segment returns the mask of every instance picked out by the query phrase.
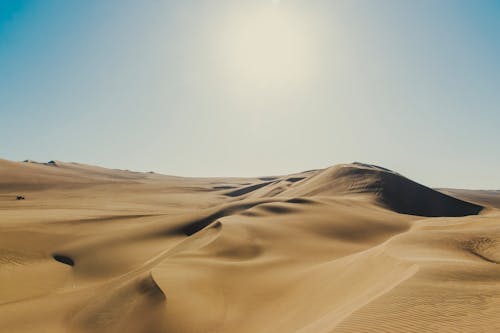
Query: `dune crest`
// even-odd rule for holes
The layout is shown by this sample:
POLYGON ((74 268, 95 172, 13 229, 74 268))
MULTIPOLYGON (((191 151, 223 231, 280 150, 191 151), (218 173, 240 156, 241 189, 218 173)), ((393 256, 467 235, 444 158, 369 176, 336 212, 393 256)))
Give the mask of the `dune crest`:
POLYGON ((500 332, 499 306, 500 302, 500 192, 490 191, 434 190, 382 167, 359 163, 346 164, 288 175, 253 178, 186 178, 103 168, 57 161, 52 163, 0 161, 0 332, 129 332, 133 333, 190 332, 438 332, 500 332), (16 200, 17 195, 24 195, 26 200, 16 200))
POLYGON ((375 194, 380 202, 398 213, 430 217, 449 217, 475 215, 481 211, 483 207, 450 196, 417 183, 401 175, 384 168, 367 164, 354 163, 354 164, 332 167, 320 173, 309 181, 316 186, 309 186, 305 183, 301 184, 303 188, 313 187, 308 194, 321 195, 367 193, 375 194))
POLYGON ((303 197, 326 196, 342 196, 360 194, 370 194, 375 196, 376 200, 390 209, 399 213, 429 217, 451 217, 473 215, 477 215, 484 207, 451 196, 417 183, 393 171, 377 166, 355 162, 351 164, 340 165, 315 172, 310 175, 301 177, 293 177, 256 184, 233 190, 225 195, 232 196, 241 196, 265 187, 269 190, 262 196, 276 196, 281 197, 294 196, 303 197), (284 189, 282 182, 290 182, 290 179, 294 180, 284 189))

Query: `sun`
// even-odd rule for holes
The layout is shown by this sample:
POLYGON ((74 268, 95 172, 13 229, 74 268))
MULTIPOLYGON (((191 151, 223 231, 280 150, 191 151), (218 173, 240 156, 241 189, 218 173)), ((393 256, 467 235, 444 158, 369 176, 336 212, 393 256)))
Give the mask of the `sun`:
POLYGON ((264 87, 281 87, 304 82, 310 75, 314 62, 312 58, 313 51, 311 43, 313 39, 308 28, 308 24, 302 16, 280 7, 271 6, 233 15, 232 19, 227 22, 219 38, 223 41, 219 46, 218 54, 220 55, 223 69, 235 83, 264 87))

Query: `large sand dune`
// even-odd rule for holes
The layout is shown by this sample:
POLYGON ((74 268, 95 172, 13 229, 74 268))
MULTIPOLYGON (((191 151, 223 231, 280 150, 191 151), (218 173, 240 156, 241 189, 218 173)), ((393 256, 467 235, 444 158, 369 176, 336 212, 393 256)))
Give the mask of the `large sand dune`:
POLYGON ((500 193, 493 191, 434 190, 381 167, 357 163, 277 177, 247 178, 186 178, 108 169, 72 163, 15 162, 0 160, 0 332, 312 332, 500 332, 500 193), (27 200, 16 200, 17 195, 24 195, 27 200))

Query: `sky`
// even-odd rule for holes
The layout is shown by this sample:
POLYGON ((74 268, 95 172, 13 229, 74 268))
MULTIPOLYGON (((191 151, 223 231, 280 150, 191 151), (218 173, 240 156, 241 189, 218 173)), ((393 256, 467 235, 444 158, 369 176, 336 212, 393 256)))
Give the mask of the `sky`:
POLYGON ((405 0, 185 0, 181 1, 139 0, 77 1, 55 0, 0 1, 0 158, 12 160, 70 161, 116 168, 188 176, 254 176, 284 174, 356 161, 384 166, 429 186, 500 190, 500 0, 430 0, 413 1, 405 0))

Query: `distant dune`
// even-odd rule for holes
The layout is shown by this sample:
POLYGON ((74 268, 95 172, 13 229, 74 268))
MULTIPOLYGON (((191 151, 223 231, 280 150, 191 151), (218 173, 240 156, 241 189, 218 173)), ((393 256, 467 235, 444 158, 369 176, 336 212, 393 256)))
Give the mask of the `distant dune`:
POLYGON ((0 332, 228 332, 295 332, 299 333, 340 332, 500 332, 500 192, 429 188, 388 169, 361 163, 346 164, 288 175, 253 178, 188 178, 110 169, 57 161, 45 163, 0 161, 0 332))

